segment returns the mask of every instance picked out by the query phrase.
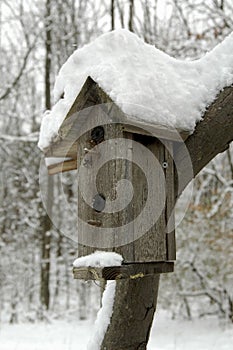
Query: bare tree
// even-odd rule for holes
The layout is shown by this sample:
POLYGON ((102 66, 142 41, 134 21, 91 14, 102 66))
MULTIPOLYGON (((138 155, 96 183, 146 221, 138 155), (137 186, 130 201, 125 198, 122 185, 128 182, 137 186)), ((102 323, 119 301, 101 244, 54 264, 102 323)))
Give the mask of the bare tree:
MULTIPOLYGON (((42 217, 41 232, 42 236, 41 241, 42 246, 41 257, 41 285, 40 292, 41 304, 48 310, 50 303, 50 268, 51 232, 50 232, 52 225, 50 218, 52 214, 53 200, 53 179, 48 177, 47 190, 46 206, 48 213, 43 215, 42 217)), ((52 21, 51 17, 52 9, 52 0, 46 0, 45 28, 45 105, 46 109, 51 109, 51 82, 50 78, 51 74, 51 61, 52 53, 51 44, 52 39, 51 35, 52 27, 52 21)))
POLYGON ((111 30, 114 30, 115 28, 115 0, 111 0, 111 30))
POLYGON ((128 26, 129 30, 133 32, 134 30, 134 0, 129 0, 129 19, 128 26))

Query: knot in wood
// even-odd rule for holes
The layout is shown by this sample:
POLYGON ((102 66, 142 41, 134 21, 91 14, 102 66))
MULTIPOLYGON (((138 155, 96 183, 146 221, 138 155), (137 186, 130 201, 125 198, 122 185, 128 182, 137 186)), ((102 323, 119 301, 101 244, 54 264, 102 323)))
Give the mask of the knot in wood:
POLYGON ((102 142, 103 140, 104 142, 104 128, 101 126, 97 126, 99 127, 95 127, 91 132, 91 142, 95 144, 98 144, 102 142))
POLYGON ((92 204, 93 209, 97 212, 102 212, 104 210, 106 201, 104 196, 100 194, 96 194, 93 199, 92 204))

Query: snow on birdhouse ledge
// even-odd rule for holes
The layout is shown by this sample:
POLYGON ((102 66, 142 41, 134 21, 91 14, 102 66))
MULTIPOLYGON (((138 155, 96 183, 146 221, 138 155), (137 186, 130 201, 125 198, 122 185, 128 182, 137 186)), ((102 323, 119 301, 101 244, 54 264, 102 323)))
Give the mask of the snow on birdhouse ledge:
POLYGON ((51 111, 46 112, 42 121, 39 144, 46 157, 51 159, 47 161, 49 172, 53 173, 75 169, 77 165, 77 131, 86 118, 88 124, 88 108, 102 104, 109 104, 109 110, 114 107, 117 111, 114 122, 120 122, 131 132, 136 132, 140 134, 151 134, 170 139, 177 139, 177 131, 183 140, 195 130, 195 126, 201 120, 206 109, 213 101, 223 88, 233 83, 233 62, 232 58, 233 46, 233 34, 229 35, 225 40, 202 58, 195 61, 183 61, 173 58, 152 46, 145 43, 138 36, 124 29, 120 29, 104 34, 91 43, 74 52, 60 70, 54 89, 56 103, 51 111), (56 158, 60 158, 57 166, 56 158))

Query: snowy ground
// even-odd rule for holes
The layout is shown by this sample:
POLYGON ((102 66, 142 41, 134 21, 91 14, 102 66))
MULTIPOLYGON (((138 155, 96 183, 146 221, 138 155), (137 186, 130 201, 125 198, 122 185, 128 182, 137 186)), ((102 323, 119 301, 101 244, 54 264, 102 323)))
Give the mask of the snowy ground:
MULTIPOLYGON (((232 349, 233 339, 233 327, 221 324, 217 319, 213 318, 202 320, 198 320, 194 322, 171 320, 166 313, 160 311, 157 315, 152 331, 151 338, 148 346, 148 350, 227 350, 232 349)), ((34 324, 2 325, 0 329, 0 350, 7 350, 85 350, 89 338, 93 329, 91 321, 74 321, 70 322, 62 321, 55 321, 51 324, 34 324)))

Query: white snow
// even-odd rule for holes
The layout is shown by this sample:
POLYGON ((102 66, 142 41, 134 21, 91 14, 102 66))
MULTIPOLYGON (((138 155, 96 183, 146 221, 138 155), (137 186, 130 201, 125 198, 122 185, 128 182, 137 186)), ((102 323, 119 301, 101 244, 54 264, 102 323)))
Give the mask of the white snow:
MULTIPOLYGON (((95 322, 93 334, 87 346, 87 350, 99 350, 106 331, 111 319, 114 301, 116 285, 116 281, 107 281, 106 287, 102 299, 102 306, 97 315, 97 318, 95 322)), ((114 252, 97 251, 89 255, 78 258, 73 262, 73 267, 80 267, 87 266, 96 267, 115 266, 119 266, 122 264, 123 258, 121 255, 114 252)))
POLYGON ((111 319, 113 308, 114 301, 115 297, 116 281, 107 281, 106 289, 105 290, 103 294, 102 301, 102 306, 97 315, 97 318, 95 322, 94 327, 93 333, 89 342, 88 341, 87 350, 100 350, 101 345, 105 334, 111 319))
POLYGON ((91 76, 99 85, 128 116, 128 117, 165 126, 189 131, 190 133, 194 131, 196 123, 200 121, 208 105, 213 101, 220 90, 233 83, 233 33, 201 59, 194 61, 183 61, 173 58, 152 46, 146 43, 134 34, 124 29, 120 29, 102 35, 91 43, 75 51, 69 58, 62 67, 55 82, 54 95, 57 102, 51 111, 46 111, 42 120, 39 143, 38 144, 41 149, 46 148, 57 134, 60 126, 76 97, 80 91, 87 77, 91 76), (64 98, 59 97, 64 93, 64 98))
MULTIPOLYGON (((232 350, 233 338, 233 329, 232 325, 225 325, 214 317, 192 321, 172 320, 166 311, 158 310, 154 321, 148 346, 148 350, 218 350, 232 350)), ((93 332, 93 325, 91 321, 85 321, 73 320, 67 321, 54 321, 49 324, 40 323, 11 325, 1 323, 0 332, 0 349, 5 350, 62 350, 86 350, 88 341, 93 332)))
POLYGON ((45 159, 45 163, 47 167, 53 165, 67 161, 72 159, 73 158, 65 157, 48 157, 46 158, 45 159))
POLYGON ((76 267, 84 267, 82 266, 88 267, 88 266, 92 267, 119 266, 122 264, 123 258, 121 255, 114 252, 97 251, 89 255, 78 258, 73 262, 73 266, 76 267))

